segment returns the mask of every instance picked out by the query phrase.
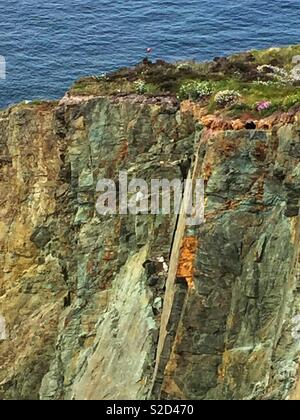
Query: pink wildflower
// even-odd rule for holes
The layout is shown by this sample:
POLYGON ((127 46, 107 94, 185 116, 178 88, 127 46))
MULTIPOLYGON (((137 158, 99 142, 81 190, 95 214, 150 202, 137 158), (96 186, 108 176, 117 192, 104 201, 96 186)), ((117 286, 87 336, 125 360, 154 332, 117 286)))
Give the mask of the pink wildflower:
POLYGON ((257 111, 261 111, 269 109, 271 105, 271 102, 267 101, 261 101, 256 104, 256 107, 257 111))

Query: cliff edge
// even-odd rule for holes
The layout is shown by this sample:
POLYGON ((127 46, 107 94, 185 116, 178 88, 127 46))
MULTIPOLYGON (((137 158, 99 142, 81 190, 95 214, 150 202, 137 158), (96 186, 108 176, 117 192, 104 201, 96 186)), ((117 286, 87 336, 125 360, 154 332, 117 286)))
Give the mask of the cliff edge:
POLYGON ((0 313, 6 325, 0 341, 0 399, 42 399, 46 400, 99 399, 300 399, 299 357, 300 353, 300 244, 299 206, 300 188, 300 116, 299 83, 295 80, 283 80, 292 68, 292 57, 300 53, 299 46, 214 59, 211 63, 155 64, 145 61, 133 69, 125 69, 106 76, 86 78, 76 83, 60 102, 23 103, 0 112, 0 313), (205 223, 190 227, 183 217, 170 214, 100 215, 96 212, 97 182, 102 178, 118 181, 120 170, 143 180, 183 178, 181 160, 190 162, 187 172, 192 179, 203 179, 205 187, 205 223), (224 89, 239 93, 235 100, 223 104, 215 100, 216 92, 224 89), (157 267, 156 282, 150 281, 146 261, 164 261, 163 268, 157 267), (210 95, 202 95, 195 83, 212 83, 210 95))

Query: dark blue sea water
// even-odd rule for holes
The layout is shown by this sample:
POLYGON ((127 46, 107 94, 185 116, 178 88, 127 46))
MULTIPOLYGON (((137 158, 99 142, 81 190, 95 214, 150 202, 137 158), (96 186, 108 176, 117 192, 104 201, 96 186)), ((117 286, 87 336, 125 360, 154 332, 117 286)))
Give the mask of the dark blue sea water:
POLYGON ((186 58, 201 60, 246 49, 300 43, 300 0, 294 0, 103 0, 0 0, 0 55, 5 56, 7 61, 7 80, 0 80, 0 106, 31 98, 59 98, 74 80, 82 75, 97 74, 117 68, 121 66, 134 64, 145 56, 145 48, 154 47, 153 58, 161 58, 173 61, 186 58))

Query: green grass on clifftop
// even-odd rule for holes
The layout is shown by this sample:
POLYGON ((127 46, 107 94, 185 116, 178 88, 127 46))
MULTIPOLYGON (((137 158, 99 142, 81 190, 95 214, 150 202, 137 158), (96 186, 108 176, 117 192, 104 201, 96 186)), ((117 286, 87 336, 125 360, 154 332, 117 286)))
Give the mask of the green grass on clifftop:
POLYGON ((255 111, 256 103, 262 101, 267 101, 271 103, 268 110, 263 111, 264 116, 279 110, 284 111, 300 104, 300 82, 290 77, 292 69, 294 68, 293 57, 300 55, 300 45, 281 48, 275 48, 259 51, 255 50, 226 57, 216 57, 213 61, 200 63, 194 62, 182 62, 173 64, 160 60, 154 63, 146 59, 134 67, 122 69, 112 73, 99 76, 86 77, 79 80, 72 87, 70 93, 74 95, 115 95, 135 93, 152 96, 161 95, 176 95, 180 100, 186 98, 178 96, 184 91, 182 87, 186 84, 202 82, 209 82, 212 86, 212 92, 202 104, 207 108, 207 112, 214 112, 220 108, 215 102, 214 97, 217 92, 229 90, 237 92, 240 96, 239 102, 224 108, 222 112, 237 116, 246 111, 255 111))

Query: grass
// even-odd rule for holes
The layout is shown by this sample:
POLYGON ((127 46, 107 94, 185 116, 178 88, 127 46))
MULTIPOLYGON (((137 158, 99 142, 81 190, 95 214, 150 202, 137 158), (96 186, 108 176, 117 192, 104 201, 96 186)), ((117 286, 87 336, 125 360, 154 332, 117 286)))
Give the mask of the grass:
MULTIPOLYGON (((254 82, 244 82, 235 79, 231 79, 220 82, 215 82, 214 93, 227 89, 231 89, 240 93, 241 97, 240 103, 232 106, 223 111, 231 116, 237 116, 237 117, 243 113, 255 111, 256 104, 261 101, 269 101, 272 105, 268 110, 258 113, 255 112, 255 115, 267 116, 276 111, 285 111, 298 104, 300 105, 300 86, 286 85, 269 85, 267 86, 258 84, 254 82)), ((212 95, 207 110, 210 114, 218 110, 218 108, 214 101, 213 96, 212 95)))
POLYGON ((300 54, 300 45, 282 48, 275 48, 259 51, 255 50, 226 57, 220 57, 208 62, 198 63, 193 61, 189 62, 169 63, 159 60, 155 63, 145 60, 132 68, 124 68, 104 76, 93 76, 80 79, 71 87, 70 94, 81 95, 112 95, 136 93, 136 80, 142 80, 145 84, 144 94, 149 96, 166 95, 173 95, 178 96, 182 86, 188 83, 206 81, 213 84, 213 95, 207 105, 207 112, 215 112, 217 107, 213 100, 214 94, 221 90, 235 90, 241 94, 241 103, 222 110, 230 115, 238 115, 243 112, 253 111, 257 102, 264 100, 271 101, 272 107, 264 113, 271 113, 277 110, 286 110, 300 102, 300 82, 293 84, 272 84, 267 86, 256 83, 261 76, 258 72, 257 67, 264 64, 275 66, 291 71, 294 65, 292 61, 293 57, 300 54))
POLYGON ((300 54, 300 45, 294 45, 286 47, 278 48, 273 48, 265 50, 256 50, 252 51, 252 55, 253 54, 257 63, 262 65, 263 64, 271 64, 288 69, 292 69, 293 65, 292 61, 293 57, 300 54))

